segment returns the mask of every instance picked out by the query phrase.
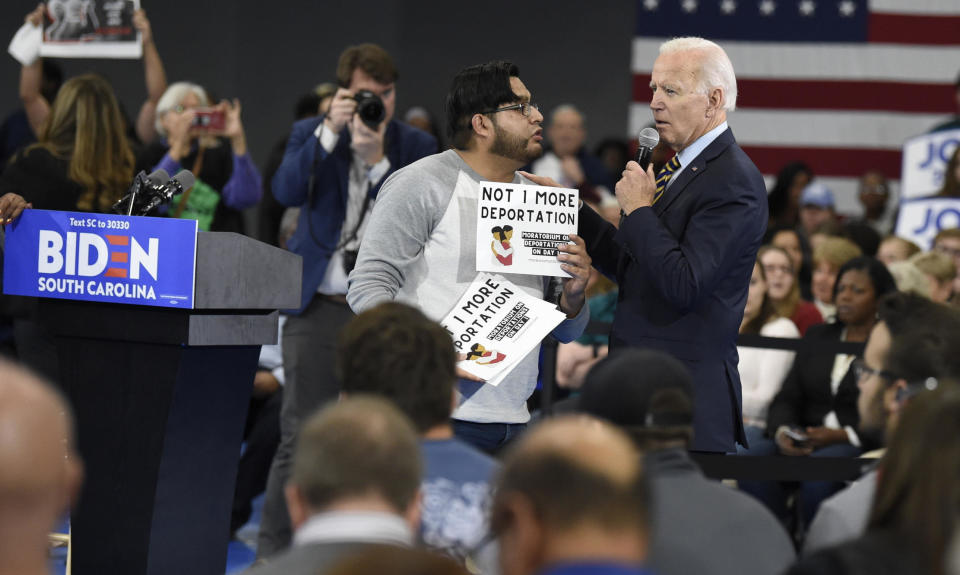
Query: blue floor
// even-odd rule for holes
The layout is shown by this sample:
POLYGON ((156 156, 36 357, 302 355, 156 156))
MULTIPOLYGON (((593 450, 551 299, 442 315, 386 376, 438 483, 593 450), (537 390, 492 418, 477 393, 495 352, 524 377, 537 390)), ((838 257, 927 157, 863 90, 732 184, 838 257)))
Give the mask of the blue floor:
MULTIPOLYGON (((250 521, 237 532, 236 538, 229 543, 227 554, 226 575, 239 573, 251 565, 255 558, 256 543, 263 502, 262 494, 253 501, 253 510, 250 521)), ((50 574, 55 575, 63 575, 65 572, 67 551, 65 547, 50 550, 50 574)), ((67 524, 66 519, 55 531, 63 533, 67 532, 67 524)))

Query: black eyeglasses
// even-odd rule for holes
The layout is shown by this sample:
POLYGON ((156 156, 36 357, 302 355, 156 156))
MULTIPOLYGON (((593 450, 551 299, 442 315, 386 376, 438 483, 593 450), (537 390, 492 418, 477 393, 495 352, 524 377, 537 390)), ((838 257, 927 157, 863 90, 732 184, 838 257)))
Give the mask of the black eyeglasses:
POLYGON ((529 117, 534 109, 539 111, 539 105, 535 103, 523 102, 525 103, 514 104, 505 106, 492 110, 481 113, 485 114, 489 114, 513 110, 519 110, 524 117, 529 117))
POLYGON ((882 378, 890 380, 899 379, 896 375, 888 371, 881 369, 875 369, 868 366, 861 358, 853 362, 853 368, 856 379, 860 381, 870 376, 875 375, 882 378))

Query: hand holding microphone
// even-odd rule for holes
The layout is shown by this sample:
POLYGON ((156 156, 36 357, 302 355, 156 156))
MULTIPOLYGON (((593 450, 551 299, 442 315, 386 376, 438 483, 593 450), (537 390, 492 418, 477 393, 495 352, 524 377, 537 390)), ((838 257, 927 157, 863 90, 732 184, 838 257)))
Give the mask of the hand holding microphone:
POLYGON ((629 215, 634 210, 641 207, 652 206, 656 191, 656 180, 651 163, 653 150, 659 142, 659 135, 655 129, 649 127, 642 129, 638 136, 638 150, 636 159, 627 163, 621 178, 615 186, 616 196, 624 216, 629 215))

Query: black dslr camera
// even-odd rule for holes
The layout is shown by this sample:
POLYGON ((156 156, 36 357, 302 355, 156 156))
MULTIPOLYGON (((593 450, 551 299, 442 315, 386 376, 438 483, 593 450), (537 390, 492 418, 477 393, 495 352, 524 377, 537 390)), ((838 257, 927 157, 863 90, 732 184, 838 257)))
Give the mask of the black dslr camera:
POLYGON ((354 97, 357 103, 356 113, 359 115, 362 122, 374 131, 378 130, 385 117, 385 107, 381 98, 376 94, 367 90, 359 90, 354 97))

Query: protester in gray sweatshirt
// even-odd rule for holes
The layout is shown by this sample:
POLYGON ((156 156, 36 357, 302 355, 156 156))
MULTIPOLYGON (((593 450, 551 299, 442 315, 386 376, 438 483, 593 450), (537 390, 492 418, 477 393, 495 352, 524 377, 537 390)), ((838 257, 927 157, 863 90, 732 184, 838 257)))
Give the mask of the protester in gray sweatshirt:
MULTIPOLYGON (((420 307, 429 318, 440 322, 477 276, 475 261, 478 181, 533 184, 515 171, 542 153, 542 115, 530 99, 530 93, 519 79, 517 66, 504 61, 469 67, 457 74, 447 98, 448 132, 454 149, 430 156, 397 171, 383 185, 353 272, 349 277, 348 303, 357 314, 384 301, 395 300, 420 307)), ((530 417, 525 404, 537 384, 539 347, 528 354, 498 387, 462 378, 459 383, 460 402, 453 416, 457 436, 488 452, 494 452, 520 432, 530 417)), ((507 279, 532 296, 556 302, 568 318, 552 332, 561 342, 578 338, 590 317, 584 295, 591 263, 582 239, 573 234, 571 244, 561 246, 558 258, 571 277, 562 280, 562 287, 542 276, 506 274, 507 279)))

